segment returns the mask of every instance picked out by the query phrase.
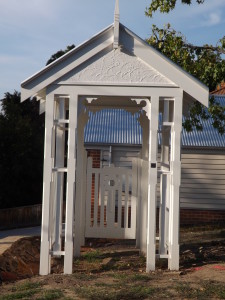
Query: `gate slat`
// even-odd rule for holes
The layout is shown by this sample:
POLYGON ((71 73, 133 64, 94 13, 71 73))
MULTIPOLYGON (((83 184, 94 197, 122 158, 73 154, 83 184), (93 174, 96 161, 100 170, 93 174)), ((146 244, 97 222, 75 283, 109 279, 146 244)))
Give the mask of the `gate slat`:
POLYGON ((94 216, 93 227, 97 228, 98 218, 98 205, 99 189, 99 172, 95 172, 95 186, 94 203, 94 216))
POLYGON ((86 218, 86 224, 85 237, 103 238, 121 238, 136 239, 136 230, 137 184, 137 165, 130 169, 126 168, 116 167, 112 165, 101 168, 92 168, 92 161, 88 163, 87 186, 87 195, 86 218), (91 222, 91 213, 93 218, 93 226, 91 222), (110 180, 115 181, 111 186, 110 180), (92 214, 93 206, 94 208, 94 213, 92 214), (94 204, 92 199, 91 197, 94 198, 94 204), (100 224, 98 223, 100 217, 100 224), (100 207, 100 213, 99 210, 99 205, 100 207), (131 225, 130 222, 130 217, 131 219, 131 225))
POLYGON ((101 204, 100 219, 100 227, 103 228, 104 228, 104 201, 105 197, 104 182, 104 174, 103 170, 105 169, 102 169, 100 173, 100 186, 101 194, 100 192, 101 196, 101 204))
POLYGON ((125 188, 125 202, 124 217, 124 228, 128 228, 128 204, 129 188, 129 174, 130 173, 126 172, 125 188))
POLYGON ((93 172, 92 167, 92 158, 90 157, 89 156, 87 164, 87 168, 88 172, 87 173, 87 199, 86 204, 87 202, 87 206, 86 211, 87 209, 86 216, 86 226, 89 227, 90 227, 91 221, 91 199, 92 181, 92 176, 93 172))
POLYGON ((130 228, 133 230, 131 231, 136 230, 135 226, 132 225, 135 224, 136 224, 136 208, 137 190, 137 185, 135 184, 137 179, 137 162, 135 159, 132 164, 132 186, 131 203, 131 223, 130 228))
POLYGON ((117 210, 118 208, 117 217, 117 223, 118 223, 117 227, 120 228, 121 228, 121 218, 122 202, 122 184, 123 180, 122 176, 123 177, 122 173, 120 173, 119 176, 120 183, 118 191, 118 201, 117 210))

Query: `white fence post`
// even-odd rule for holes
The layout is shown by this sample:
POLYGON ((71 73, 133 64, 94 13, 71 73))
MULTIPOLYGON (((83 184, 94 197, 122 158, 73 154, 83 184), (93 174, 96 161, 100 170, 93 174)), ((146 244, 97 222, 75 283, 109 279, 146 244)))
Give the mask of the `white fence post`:
POLYGON ((45 140, 44 161, 44 165, 43 188, 43 195, 42 218, 41 240, 40 259, 40 275, 48 275, 50 272, 50 246, 51 248, 50 241, 49 229, 50 221, 49 219, 50 215, 50 210, 51 188, 51 182, 53 162, 52 152, 53 142, 52 140, 54 111, 54 96, 52 93, 51 95, 47 95, 46 100, 45 123, 45 140))
POLYGON ((146 267, 146 271, 155 270, 156 244, 155 246, 156 234, 156 202, 157 198, 156 196, 157 174, 157 161, 158 139, 158 126, 159 104, 159 97, 151 97, 150 115, 149 140, 149 166, 148 173, 149 171, 148 180, 148 204, 147 227, 147 248, 146 267))
MULTIPOLYGON (((62 220, 63 200, 63 196, 64 178, 64 174, 65 173, 61 172, 60 173, 56 173, 56 183, 57 185, 55 214, 55 242, 53 247, 54 251, 61 251, 61 244, 62 224, 62 220)), ((65 124, 62 124, 56 128, 56 148, 55 163, 57 168, 63 168, 64 166, 65 144, 65 124)), ((57 118, 60 119, 65 119, 65 99, 63 98, 59 98, 57 105, 57 118)))
POLYGON ((172 127, 171 140, 171 168, 172 172, 171 181, 171 198, 170 202, 169 225, 169 257, 168 266, 170 270, 179 270, 179 216, 180 210, 179 195, 179 191, 181 179, 181 142, 182 120, 182 111, 183 97, 176 97, 174 101, 174 123, 172 127))
MULTIPOLYGON (((75 189, 75 184, 76 162, 76 140, 77 118, 77 109, 78 97, 77 95, 74 97, 70 97, 69 102, 69 122, 68 145, 68 159, 67 188, 66 211, 65 237, 65 247, 64 270, 64 274, 71 274, 73 265, 73 237, 74 215, 75 189)), ((76 242, 81 242, 78 238, 76 242)))

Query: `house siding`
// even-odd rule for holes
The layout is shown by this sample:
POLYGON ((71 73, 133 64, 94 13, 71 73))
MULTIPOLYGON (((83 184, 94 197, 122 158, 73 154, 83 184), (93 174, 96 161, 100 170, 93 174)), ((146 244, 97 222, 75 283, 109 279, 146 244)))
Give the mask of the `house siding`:
POLYGON ((188 209, 225 210, 225 153, 221 151, 221 152, 212 151, 212 152, 201 150, 203 151, 195 151, 195 153, 186 151, 183 151, 182 156, 181 163, 182 161, 181 174, 180 203, 180 207, 188 209))

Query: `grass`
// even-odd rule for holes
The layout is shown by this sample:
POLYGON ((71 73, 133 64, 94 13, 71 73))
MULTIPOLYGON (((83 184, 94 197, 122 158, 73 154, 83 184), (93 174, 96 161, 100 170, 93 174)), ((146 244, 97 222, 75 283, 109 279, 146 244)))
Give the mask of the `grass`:
POLYGON ((96 300, 126 300, 145 299, 154 294, 156 290, 154 288, 150 287, 145 287, 140 285, 130 286, 119 286, 117 283, 116 285, 112 284, 101 284, 103 285, 98 284, 97 286, 84 286, 80 288, 77 288, 75 291, 78 295, 85 298, 85 299, 96 300))
POLYGON ((14 286, 11 290, 12 294, 4 295, 0 296, 0 300, 8 300, 25 299, 29 300, 33 299, 40 300, 54 300, 62 298, 64 296, 62 291, 58 289, 56 289, 46 290, 42 291, 41 287, 43 288, 42 284, 39 282, 32 283, 34 282, 27 281, 27 282, 14 286))
POLYGON ((198 287, 194 287, 194 283, 185 283, 179 284, 176 287, 177 292, 185 298, 190 299, 203 299, 201 300, 210 299, 225 299, 225 285, 220 283, 211 281, 206 281, 208 282, 202 282, 200 286, 199 284, 198 287))
POLYGON ((151 278, 149 275, 145 274, 135 274, 130 277, 131 281, 138 281, 147 282, 152 279, 151 278))
POLYGON ((52 300, 61 299, 64 295, 62 291, 57 289, 58 290, 53 289, 51 290, 47 290, 42 293, 42 295, 35 299, 40 300, 52 300))
POLYGON ((0 300, 9 300, 22 299, 26 300, 25 299, 29 300, 32 299, 33 296, 37 293, 39 292, 35 290, 30 290, 28 291, 16 292, 12 294, 0 296, 0 300))
POLYGON ((81 297, 92 300, 109 300, 144 299, 148 298, 153 296, 158 289, 150 286, 149 282, 151 279, 150 275, 134 273, 129 274, 128 272, 124 273, 113 269, 115 271, 105 274, 106 277, 100 281, 90 283, 90 285, 80 284, 81 286, 74 289, 77 295, 81 297))
POLYGON ((12 288, 12 291, 23 291, 34 290, 39 288, 43 285, 39 282, 34 283, 29 281, 27 282, 26 282, 20 285, 16 286, 12 288))
POLYGON ((96 275, 94 274, 88 274, 85 272, 81 273, 74 273, 72 276, 76 279, 82 281, 89 281, 94 280, 96 279, 96 275))
POLYGON ((32 298, 35 294, 39 293, 41 285, 39 282, 35 283, 28 281, 17 286, 13 286, 11 290, 12 292, 12 294, 4 295, 0 296, 0 300, 6 300, 23 299, 32 299, 32 298))
POLYGON ((91 251, 84 254, 83 254, 82 258, 88 262, 90 263, 101 262, 103 258, 102 255, 102 253, 98 250, 94 251, 91 251))
MULTIPOLYGON (((41 278, 39 277, 7 285, 2 284, 3 290, 0 286, 0 300, 28 299, 37 300, 69 300, 74 299, 107 300, 161 299, 169 298, 174 299, 225 299, 225 286, 222 282, 223 278, 215 282, 216 278, 211 277, 211 280, 203 280, 204 277, 196 273, 197 278, 193 277, 190 268, 190 273, 168 272, 163 269, 167 269, 167 261, 162 260, 157 262, 158 270, 149 274, 145 273, 145 257, 138 255, 137 251, 123 251, 114 252, 109 249, 98 250, 86 252, 78 259, 74 260, 74 273, 70 276, 66 276, 59 274, 57 276, 41 278)), ((185 271, 187 267, 187 262, 196 264, 199 259, 201 262, 210 260, 223 262, 225 242, 218 244, 198 244, 191 248, 187 247, 189 254, 184 254, 182 263, 185 271)))

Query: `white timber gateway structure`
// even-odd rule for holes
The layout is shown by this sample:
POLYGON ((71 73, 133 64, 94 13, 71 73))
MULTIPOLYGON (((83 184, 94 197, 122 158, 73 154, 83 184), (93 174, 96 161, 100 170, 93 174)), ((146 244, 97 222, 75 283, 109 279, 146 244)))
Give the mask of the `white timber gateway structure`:
POLYGON ((85 242, 85 237, 94 237, 134 239, 141 252, 146 254, 146 271, 154 270, 156 258, 167 258, 169 270, 179 270, 179 191, 181 176, 181 155, 180 151, 182 124, 182 116, 194 101, 200 101, 203 105, 208 106, 208 89, 203 85, 157 51, 119 22, 119 5, 117 0, 116 5, 114 23, 86 42, 75 48, 23 82, 21 86, 22 101, 34 96, 40 101, 40 113, 45 112, 45 137, 42 226, 40 265, 40 275, 50 274, 51 256, 64 256, 64 274, 72 274, 73 256, 80 256, 80 248, 85 242), (89 112, 95 112, 106 108, 123 109, 132 114, 139 113, 139 119, 143 132, 143 142, 139 157, 133 160, 129 168, 123 168, 110 164, 101 169, 97 168, 91 158, 87 158, 87 153, 84 146, 84 129, 89 117, 89 112), (159 236, 156 236, 156 189, 158 172, 160 175, 160 207, 159 236), (158 146, 158 128, 159 112, 164 118, 160 129, 162 136, 160 169, 157 164, 158 146), (63 205, 67 207, 63 216, 63 205), (65 231, 62 229, 65 222, 65 231))

